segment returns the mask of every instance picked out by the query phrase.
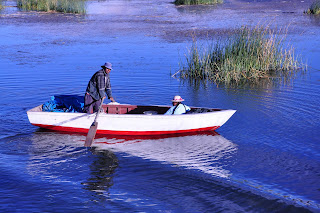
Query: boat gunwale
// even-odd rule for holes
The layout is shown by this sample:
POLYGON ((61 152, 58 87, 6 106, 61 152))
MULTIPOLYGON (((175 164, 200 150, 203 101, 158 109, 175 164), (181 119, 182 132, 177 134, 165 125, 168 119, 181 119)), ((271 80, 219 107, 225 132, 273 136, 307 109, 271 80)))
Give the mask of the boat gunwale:
MULTIPOLYGON (((210 114, 215 114, 223 112, 233 111, 235 114, 236 110, 230 109, 207 108, 203 107, 191 107, 189 108, 196 109, 200 109, 204 108, 205 109, 213 110, 215 111, 207 112, 196 113, 180 114, 167 115, 163 114, 129 114, 125 113, 123 114, 101 113, 100 116, 103 117, 122 117, 124 116, 128 118, 151 118, 160 117, 164 118, 169 119, 173 117, 175 118, 180 117, 186 118, 187 117, 195 117, 193 116, 201 117, 210 114)), ((72 112, 54 112, 40 111, 40 108, 42 111, 42 105, 39 105, 27 111, 27 114, 31 114, 29 113, 36 114, 41 113, 41 114, 58 115, 66 116, 67 115, 76 115, 78 116, 87 114, 89 116, 93 116, 97 115, 94 113, 72 112)), ((158 107, 169 107, 171 106, 151 105, 150 106, 151 107, 153 106, 158 107)), ((139 105, 130 105, 133 106, 141 106, 139 105)), ((148 106, 150 105, 140 105, 143 106, 148 106)))

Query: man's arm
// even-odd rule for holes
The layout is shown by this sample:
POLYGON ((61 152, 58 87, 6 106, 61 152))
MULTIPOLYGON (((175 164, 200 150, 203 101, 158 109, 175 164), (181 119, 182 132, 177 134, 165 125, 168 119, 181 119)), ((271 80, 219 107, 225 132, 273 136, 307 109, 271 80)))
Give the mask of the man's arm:
POLYGON ((164 114, 167 115, 171 115, 173 111, 174 107, 172 107, 164 114))
POLYGON ((110 81, 109 77, 107 77, 106 80, 105 91, 109 99, 113 102, 115 102, 114 98, 112 97, 112 93, 110 81))

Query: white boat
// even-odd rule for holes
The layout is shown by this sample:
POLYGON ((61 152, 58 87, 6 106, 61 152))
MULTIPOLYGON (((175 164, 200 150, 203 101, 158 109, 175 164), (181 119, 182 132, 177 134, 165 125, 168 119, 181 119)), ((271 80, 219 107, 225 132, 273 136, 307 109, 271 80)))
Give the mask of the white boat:
MULTIPOLYGON (((99 113, 97 134, 124 135, 158 135, 183 133, 214 130, 222 126, 237 110, 191 107, 191 113, 179 115, 163 115, 171 106, 145 106, 122 104, 102 104, 103 112, 99 113)), ((43 104, 27 111, 27 113, 30 123, 34 125, 42 128, 60 131, 87 133, 97 114, 66 112, 45 112, 42 108, 43 104)))

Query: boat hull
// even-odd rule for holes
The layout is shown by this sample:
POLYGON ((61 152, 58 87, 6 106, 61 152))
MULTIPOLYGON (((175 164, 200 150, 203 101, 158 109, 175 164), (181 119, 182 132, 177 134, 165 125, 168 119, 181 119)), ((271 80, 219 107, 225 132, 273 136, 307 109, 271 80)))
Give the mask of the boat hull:
MULTIPOLYGON (((164 135, 177 134, 181 134, 195 132, 209 131, 213 131, 219 128, 221 126, 213 126, 215 127, 210 127, 194 129, 181 130, 161 131, 122 131, 108 130, 98 129, 96 134, 105 135, 164 135)), ((48 129, 56 131, 70 132, 87 133, 89 129, 80 128, 68 127, 56 126, 50 125, 36 124, 32 124, 41 128, 48 129)))
MULTIPOLYGON (((234 110, 221 110, 212 112, 177 115, 149 114, 112 114, 100 113, 98 120, 98 125, 97 134, 112 135, 153 135, 174 134, 203 131, 215 130, 223 125, 236 111, 234 110)), ((40 111, 41 106, 35 107, 37 108, 32 109, 27 112, 30 123, 39 127, 59 131, 72 132, 87 133, 95 117, 95 114, 79 113, 53 112, 44 112, 40 111)))

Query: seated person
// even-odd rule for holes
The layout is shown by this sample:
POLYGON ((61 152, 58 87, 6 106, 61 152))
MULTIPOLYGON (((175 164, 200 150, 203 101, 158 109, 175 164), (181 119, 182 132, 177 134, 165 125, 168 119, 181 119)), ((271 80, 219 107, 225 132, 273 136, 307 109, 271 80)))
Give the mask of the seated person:
POLYGON ((186 113, 186 112, 191 110, 190 107, 186 106, 187 105, 180 103, 185 100, 183 99, 179 96, 177 95, 176 97, 175 95, 172 101, 172 105, 174 105, 164 114, 167 115, 178 114, 182 114, 186 113))

